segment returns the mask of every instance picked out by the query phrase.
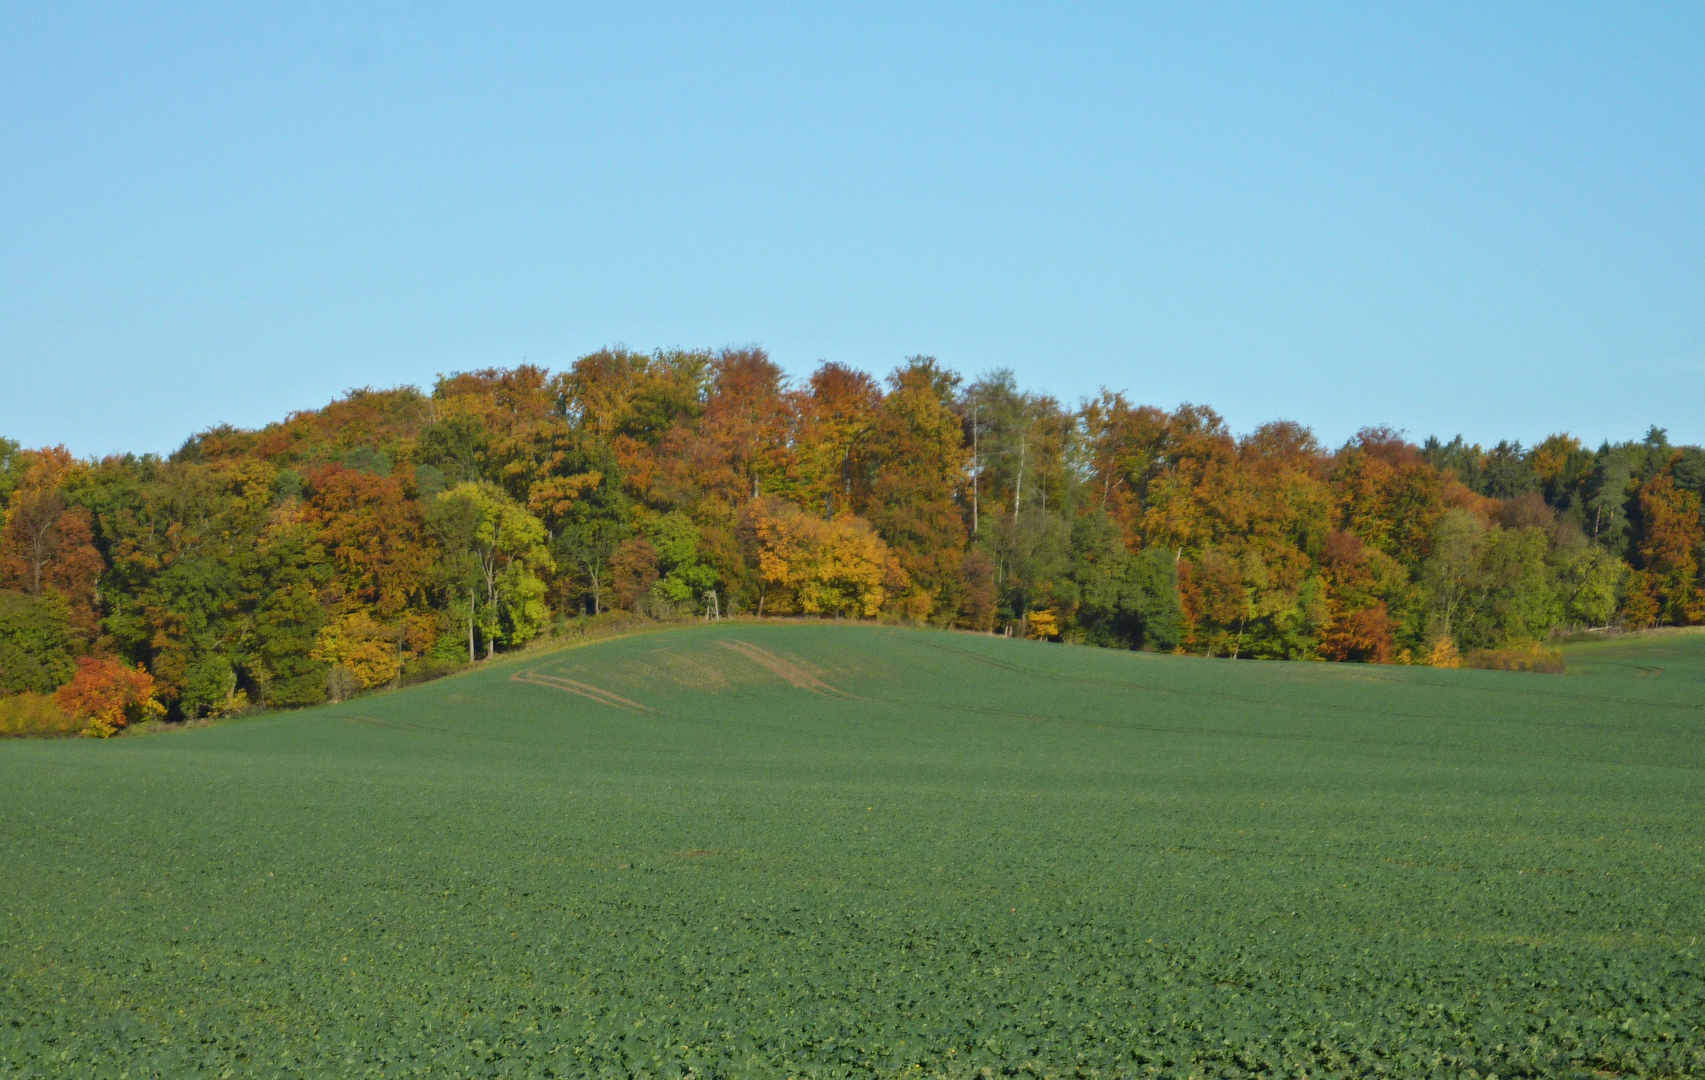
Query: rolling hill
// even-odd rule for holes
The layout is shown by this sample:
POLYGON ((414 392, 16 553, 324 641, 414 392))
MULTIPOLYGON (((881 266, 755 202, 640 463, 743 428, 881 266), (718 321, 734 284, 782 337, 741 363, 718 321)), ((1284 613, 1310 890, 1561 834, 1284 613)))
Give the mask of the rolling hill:
POLYGON ((0 1074, 27 1076, 1048 1076, 1705 1075, 1705 636, 1680 634, 1569 647, 1569 675, 1192 659, 864 625, 743 622, 657 632, 517 658, 408 690, 156 737, 0 744, 0 1074))

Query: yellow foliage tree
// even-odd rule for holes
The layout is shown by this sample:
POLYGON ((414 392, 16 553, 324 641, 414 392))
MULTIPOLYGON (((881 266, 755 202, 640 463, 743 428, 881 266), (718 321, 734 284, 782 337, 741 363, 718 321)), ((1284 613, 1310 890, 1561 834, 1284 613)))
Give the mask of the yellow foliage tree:
POLYGON ((804 613, 865 617, 876 616, 886 601, 891 559, 886 545, 864 519, 848 514, 826 521, 778 498, 757 499, 748 510, 760 580, 765 587, 781 593, 771 610, 797 610, 804 613))
POLYGON ((402 666, 396 631, 377 622, 363 609, 334 618, 322 628, 311 654, 314 659, 332 665, 334 682, 340 682, 342 676, 353 682, 356 688, 365 689, 389 683, 399 674, 402 666))

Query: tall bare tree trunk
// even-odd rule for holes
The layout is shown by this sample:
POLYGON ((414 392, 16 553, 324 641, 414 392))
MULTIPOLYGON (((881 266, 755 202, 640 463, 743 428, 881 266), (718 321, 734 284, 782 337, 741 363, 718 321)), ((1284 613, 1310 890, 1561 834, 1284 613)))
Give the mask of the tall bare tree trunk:
POLYGON ((978 413, 974 411, 973 418, 973 516, 973 536, 979 531, 979 485, 980 465, 979 432, 978 413))
POLYGON ((1022 483, 1025 465, 1025 457, 1027 445, 1026 440, 1021 437, 1021 456, 1015 486, 1014 519, 1018 517, 1021 507, 1022 483))

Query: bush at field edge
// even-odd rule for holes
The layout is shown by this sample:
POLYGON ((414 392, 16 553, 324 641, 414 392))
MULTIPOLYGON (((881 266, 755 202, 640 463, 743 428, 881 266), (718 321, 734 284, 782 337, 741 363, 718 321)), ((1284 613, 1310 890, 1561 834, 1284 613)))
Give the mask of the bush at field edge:
POLYGON ((0 736, 45 736, 74 734, 79 730, 80 724, 56 704, 52 694, 24 693, 0 698, 0 736))

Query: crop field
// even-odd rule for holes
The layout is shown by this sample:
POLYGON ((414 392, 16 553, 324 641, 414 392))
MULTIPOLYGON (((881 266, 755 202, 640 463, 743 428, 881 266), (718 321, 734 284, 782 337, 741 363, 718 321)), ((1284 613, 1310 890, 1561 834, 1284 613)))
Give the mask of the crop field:
POLYGON ((555 1076, 562 1077, 1450 1077, 1705 1076, 1705 635, 1681 634, 1568 647, 1568 675, 1202 660, 865 625, 729 623, 634 636, 497 663, 465 676, 313 710, 136 739, 0 742, 0 1076, 133 1077, 555 1076))

